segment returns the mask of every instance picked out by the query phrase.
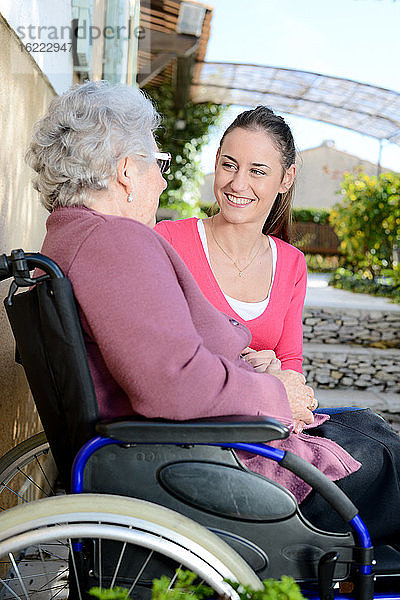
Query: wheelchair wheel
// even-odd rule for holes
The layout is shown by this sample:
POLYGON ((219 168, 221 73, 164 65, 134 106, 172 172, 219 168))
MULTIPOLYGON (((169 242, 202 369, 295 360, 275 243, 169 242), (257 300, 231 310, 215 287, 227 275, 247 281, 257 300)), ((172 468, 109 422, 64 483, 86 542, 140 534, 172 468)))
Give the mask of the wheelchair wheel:
POLYGON ((57 470, 44 432, 40 432, 19 444, 0 458, 0 511, 8 509, 18 504, 25 503, 55 494, 55 485, 57 470))
POLYGON ((0 599, 31 598, 85 598, 87 590, 96 585, 105 588, 117 585, 126 587, 134 600, 150 600, 152 580, 165 574, 173 578, 177 569, 189 569, 197 574, 199 582, 204 581, 220 595, 236 598, 236 593, 223 579, 229 578, 260 589, 260 581, 244 560, 218 537, 197 523, 176 512, 148 502, 120 496, 93 494, 80 494, 46 498, 28 505, 18 506, 0 515, 0 599))

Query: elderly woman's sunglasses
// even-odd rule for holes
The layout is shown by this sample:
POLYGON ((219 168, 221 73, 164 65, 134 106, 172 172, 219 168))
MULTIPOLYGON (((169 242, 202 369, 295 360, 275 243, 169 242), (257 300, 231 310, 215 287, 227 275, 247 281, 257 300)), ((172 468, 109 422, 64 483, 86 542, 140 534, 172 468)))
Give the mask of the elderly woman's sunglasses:
MULTIPOLYGON (((166 173, 169 169, 171 164, 172 158, 170 153, 162 152, 155 152, 153 155, 156 160, 156 161, 161 173, 162 174, 166 173)), ((149 155, 142 153, 135 153, 140 156, 146 157, 149 155)))

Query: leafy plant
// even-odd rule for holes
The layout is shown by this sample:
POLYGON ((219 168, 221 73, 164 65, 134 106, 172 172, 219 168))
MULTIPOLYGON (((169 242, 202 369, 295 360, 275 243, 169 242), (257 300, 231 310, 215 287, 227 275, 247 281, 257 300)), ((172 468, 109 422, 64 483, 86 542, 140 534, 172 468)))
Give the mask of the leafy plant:
POLYGON ((361 273, 354 273, 348 269, 341 267, 335 271, 328 284, 341 289, 362 293, 390 298, 394 301, 400 303, 400 283, 396 283, 395 271, 386 270, 383 276, 373 278, 367 277, 361 273))
POLYGON ((326 256, 319 254, 310 254, 306 253, 305 256, 307 267, 308 272, 320 273, 333 272, 339 267, 340 263, 340 258, 337 256, 326 256))
POLYGON ((116 586, 112 588, 107 588, 93 587, 89 590, 89 594, 99 600, 126 600, 130 599, 129 590, 125 588, 116 586))
POLYGON ((199 206, 200 196, 200 186, 203 181, 203 175, 200 168, 200 151, 202 147, 208 140, 208 134, 211 127, 217 125, 222 114, 226 110, 225 106, 208 103, 197 104, 187 101, 184 111, 177 112, 175 106, 175 99, 173 87, 168 84, 164 84, 159 87, 146 87, 146 91, 154 101, 158 111, 163 117, 161 128, 157 132, 157 140, 163 151, 169 151, 172 155, 173 159, 170 172, 167 176, 168 187, 160 197, 160 206, 178 210, 182 217, 197 216, 204 216, 199 206))
POLYGON ((387 269, 392 269, 395 280, 400 282, 399 266, 395 259, 395 253, 400 244, 400 175, 393 173, 382 173, 379 177, 369 176, 362 172, 345 173, 341 188, 341 202, 335 205, 331 211, 329 221, 333 226, 340 241, 340 248, 345 257, 345 265, 365 278, 371 279, 382 274, 387 269))
POLYGON ((316 208, 292 208, 292 215, 294 222, 311 222, 323 224, 328 224, 329 220, 330 211, 328 210, 316 208))
POLYGON ((197 578, 196 574, 187 570, 178 570, 175 583, 171 586, 171 579, 165 575, 158 579, 153 580, 152 593, 152 600, 201 600, 214 597, 215 593, 212 588, 202 583, 193 584, 197 578))
MULTIPOLYGON (((153 580, 152 593, 151 600, 205 600, 209 598, 215 598, 215 594, 214 590, 203 583, 196 584, 197 575, 191 571, 185 570, 177 570, 174 580, 166 576, 162 576, 158 579, 153 580)), ((249 586, 245 586, 237 582, 229 581, 230 585, 236 590, 241 600, 304 600, 299 587, 292 577, 282 576, 281 580, 268 579, 263 581, 263 588, 260 590, 254 590, 249 586)), ((100 600, 128 600, 128 590, 120 587, 116 587, 109 589, 94 587, 89 593, 100 600)))
POLYGON ((262 582, 264 588, 260 590, 255 590, 247 586, 234 582, 230 582, 232 586, 238 593, 241 600, 302 600, 304 597, 301 592, 299 587, 296 583, 293 578, 286 576, 282 576, 281 580, 267 579, 262 582))

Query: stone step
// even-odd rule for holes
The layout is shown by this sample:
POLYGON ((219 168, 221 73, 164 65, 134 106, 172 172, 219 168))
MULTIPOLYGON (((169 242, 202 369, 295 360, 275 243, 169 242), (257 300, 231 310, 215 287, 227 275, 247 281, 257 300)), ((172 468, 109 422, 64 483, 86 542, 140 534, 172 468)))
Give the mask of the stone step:
POLYGON ((375 309, 322 306, 305 306, 303 313, 304 342, 316 343, 337 344, 356 344, 381 348, 400 348, 400 305, 391 304, 385 309, 379 310, 375 309))
POLYGON ((375 393, 382 392, 389 392, 400 394, 400 349, 384 349, 363 347, 349 344, 339 344, 305 343, 303 350, 303 370, 308 383, 315 388, 349 390, 352 394, 354 390, 363 390, 375 393))
POLYGON ((316 388, 315 395, 318 400, 320 408, 348 406, 353 406, 361 408, 370 408, 375 412, 382 415, 391 425, 396 432, 400 433, 400 394, 388 392, 375 392, 368 390, 364 391, 350 390, 331 390, 316 388))

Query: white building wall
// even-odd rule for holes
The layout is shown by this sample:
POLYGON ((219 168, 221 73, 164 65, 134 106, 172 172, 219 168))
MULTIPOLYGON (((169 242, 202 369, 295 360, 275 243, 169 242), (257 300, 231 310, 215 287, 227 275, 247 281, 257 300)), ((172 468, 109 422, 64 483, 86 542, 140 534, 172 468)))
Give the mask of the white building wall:
POLYGON ((359 167, 369 175, 377 175, 377 166, 370 162, 362 160, 355 156, 336 149, 333 141, 327 140, 321 146, 305 150, 299 154, 297 168, 295 194, 293 204, 295 208, 322 208, 329 209, 340 200, 340 196, 336 193, 339 189, 344 173, 359 167))
MULTIPOLYGON (((0 254, 9 252, 15 248, 22 248, 28 251, 39 251, 45 232, 45 221, 48 214, 40 204, 37 193, 33 189, 31 183, 32 172, 25 163, 24 157, 34 124, 42 115, 55 94, 54 90, 33 59, 26 51, 20 52, 18 36, 0 14, 0 78, 1 84, 0 107, 0 254), (18 55, 23 75, 10 71, 10 63, 13 55, 18 55)), ((10 280, 0 282, 0 456, 19 442, 27 438, 41 428, 33 403, 22 367, 15 363, 15 344, 2 302, 8 291, 10 280)))
MULTIPOLYGON (((60 94, 71 86, 73 78, 73 63, 71 47, 71 33, 70 29, 72 17, 71 0, 1 0, 1 14, 15 32, 25 46, 30 43, 31 55, 41 70, 47 77, 57 93, 60 94), (57 50, 56 43, 62 47, 66 43, 66 50, 57 50)), ((16 75, 30 75, 26 70, 26 61, 21 61, 18 52, 14 52, 10 57, 10 71, 16 75)))

